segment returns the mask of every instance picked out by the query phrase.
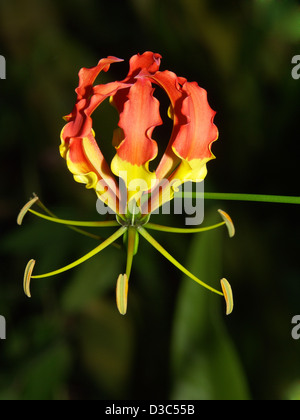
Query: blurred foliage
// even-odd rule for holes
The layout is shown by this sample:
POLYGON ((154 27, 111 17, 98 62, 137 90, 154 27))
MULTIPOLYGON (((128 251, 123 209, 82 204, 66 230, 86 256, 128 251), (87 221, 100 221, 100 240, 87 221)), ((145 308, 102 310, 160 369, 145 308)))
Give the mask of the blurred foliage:
MULTIPOLYGON (((128 60, 135 53, 150 50, 163 54, 162 69, 168 69, 197 82, 207 90, 211 106, 218 111, 216 120, 221 136, 212 148, 217 159, 209 164, 206 191, 299 195, 299 178, 297 150, 300 84, 291 77, 292 57, 300 52, 300 2, 288 0, 125 0, 121 2, 89 0, 0 0, 0 53, 7 61, 7 80, 0 80, 1 176, 0 214, 1 222, 0 313, 7 319, 7 341, 0 341, 0 399, 103 399, 108 398, 299 399, 300 364, 299 343, 291 339, 291 318, 300 311, 298 206, 224 202, 217 205, 232 214, 238 233, 233 240, 227 239, 225 232, 209 233, 195 237, 156 234, 157 239, 176 257, 207 282, 214 283, 224 276, 233 284, 236 304, 233 316, 224 319, 222 302, 184 277, 142 240, 135 261, 130 287, 128 316, 120 317, 115 307, 114 287, 118 274, 124 270, 125 252, 111 248, 71 272, 32 283, 32 300, 26 300, 22 290, 23 269, 30 258, 37 258, 37 272, 49 271, 73 260, 95 246, 95 242, 60 226, 53 226, 27 215, 22 228, 16 227, 15 219, 20 208, 35 191, 50 208, 63 218, 90 220, 97 218, 94 194, 73 181, 58 153, 59 134, 63 124, 61 117, 73 108, 78 69, 95 65, 100 58, 110 55, 122 57, 126 62, 111 67, 102 80, 121 80, 127 72, 128 60)), ((96 130, 106 157, 112 156, 111 131, 116 121, 112 107, 103 105, 96 130)), ((151 221, 180 226, 183 218, 172 216, 155 216, 151 221)), ((163 146, 169 133, 169 126, 165 133, 160 127, 155 132, 163 146)), ((216 220, 215 203, 206 202, 207 213, 216 220)))
MULTIPOLYGON (((174 374, 172 397, 176 399, 199 400, 247 400, 249 396, 245 377, 232 343, 228 336, 224 324, 219 299, 215 299, 213 295, 203 292, 196 283, 188 281, 184 278, 179 292, 180 296, 175 314, 172 347, 172 363, 174 374)), ((221 231, 212 231, 196 236, 191 246, 192 251, 189 257, 188 267, 193 272, 199 273, 199 277, 218 287, 216 279, 222 279, 222 247, 223 243, 221 231)), ((207 221, 213 222, 213 217, 207 217, 207 221)))

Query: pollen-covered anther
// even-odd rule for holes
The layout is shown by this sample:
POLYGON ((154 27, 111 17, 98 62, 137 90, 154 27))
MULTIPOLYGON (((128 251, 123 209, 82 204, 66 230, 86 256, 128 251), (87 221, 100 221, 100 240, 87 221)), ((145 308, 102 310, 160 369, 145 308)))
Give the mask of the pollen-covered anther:
POLYGON ((234 304, 232 289, 230 283, 224 278, 222 279, 221 280, 221 285, 226 303, 226 315, 230 315, 233 312, 234 304))
POLYGON ((28 263, 25 270, 24 275, 24 279, 23 283, 24 291, 27 297, 31 298, 30 287, 30 283, 32 275, 33 270, 35 265, 36 260, 31 259, 28 263))
POLYGON ((116 290, 116 299, 117 307, 121 315, 125 315, 127 312, 128 292, 128 282, 129 284, 128 276, 125 274, 120 274, 117 281, 116 290))
POLYGON ((23 219, 26 214, 33 205, 39 200, 38 195, 37 197, 34 193, 34 197, 27 202, 24 206, 19 213, 18 217, 17 218, 17 223, 18 225, 22 225, 23 219))
POLYGON ((229 235, 231 239, 235 234, 235 228, 232 220, 230 216, 224 211, 220 209, 218 211, 225 223, 228 230, 229 235))

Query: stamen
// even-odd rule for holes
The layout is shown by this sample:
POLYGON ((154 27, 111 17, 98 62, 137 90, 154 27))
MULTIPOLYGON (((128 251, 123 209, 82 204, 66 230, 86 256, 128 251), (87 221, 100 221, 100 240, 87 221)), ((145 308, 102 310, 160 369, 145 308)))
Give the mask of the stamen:
POLYGON ((220 223, 206 227, 198 228, 177 228, 160 225, 149 223, 147 225, 147 229, 149 229, 163 232, 174 233, 198 233, 215 229, 225 225, 226 221, 220 223))
POLYGON ((27 297, 31 298, 30 287, 30 283, 32 276, 32 272, 34 268, 35 264, 35 260, 31 259, 28 263, 25 270, 24 275, 23 285, 24 291, 27 297))
POLYGON ((147 228, 153 230, 170 233, 198 233, 207 231, 215 229, 225 225, 225 223, 228 230, 229 236, 232 237, 235 235, 235 229, 232 220, 228 214, 224 211, 222 210, 218 210, 223 220, 223 222, 213 225, 205 227, 197 228, 177 228, 164 226, 150 223, 147 224, 147 228))
POLYGON ((232 220, 230 216, 224 211, 220 209, 218 211, 221 216, 226 224, 230 238, 232 238, 235 234, 235 228, 232 220))
POLYGON ((193 280, 202 286, 211 291, 219 295, 223 296, 223 293, 215 289, 203 282, 195 276, 184 267, 161 246, 143 227, 138 227, 138 230, 141 235, 156 249, 166 258, 174 265, 185 274, 193 280))
POLYGON ((116 299, 117 307, 121 315, 125 315, 127 312, 128 292, 128 285, 129 281, 127 276, 125 273, 124 275, 120 274, 117 281, 116 290, 116 299))
POLYGON ((28 209, 28 211, 37 216, 44 219, 55 223, 73 226, 94 227, 116 227, 120 224, 116 221, 90 221, 92 222, 86 221, 78 221, 62 219, 45 215, 41 213, 35 211, 31 209, 28 209))
MULTIPOLYGON (((102 240, 104 239, 100 236, 76 227, 76 226, 97 227, 116 227, 120 225, 116 221, 92 222, 88 222, 65 220, 56 217, 56 215, 47 208, 34 193, 34 198, 29 201, 21 210, 17 219, 17 224, 21 225, 24 217, 27 212, 29 212, 39 217, 52 222, 63 224, 72 230, 85 236, 98 240, 102 240), (49 216, 43 214, 35 211, 31 209, 31 208, 35 203, 49 215, 49 216)), ((117 244, 112 245, 120 250, 120 246, 117 244)))
POLYGON ((110 245, 114 242, 126 232, 127 228, 128 227, 122 227, 107 239, 101 244, 93 250, 88 253, 84 256, 72 263, 62 268, 42 275, 38 275, 32 276, 30 277, 37 279, 44 278, 56 275, 62 273, 71 269, 77 266, 86 261, 100 252, 110 245))
POLYGON ((22 225, 23 219, 26 214, 30 209, 39 199, 37 196, 34 196, 34 198, 30 199, 30 201, 24 205, 24 206, 19 213, 19 214, 17 218, 17 223, 18 225, 22 225))
POLYGON ((234 303, 232 289, 228 281, 224 278, 221 281, 222 291, 223 289, 224 296, 226 303, 227 308, 226 311, 226 315, 230 315, 232 312, 234 307, 234 303))

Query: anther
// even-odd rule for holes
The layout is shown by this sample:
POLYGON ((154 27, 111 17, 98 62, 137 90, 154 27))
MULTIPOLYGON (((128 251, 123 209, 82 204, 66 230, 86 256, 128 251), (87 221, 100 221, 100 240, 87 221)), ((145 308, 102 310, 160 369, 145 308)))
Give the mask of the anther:
POLYGON ((126 274, 120 274, 117 281, 116 290, 116 299, 117 307, 121 315, 125 315, 127 311, 128 291, 128 282, 129 284, 128 278, 126 274))
POLYGON ((231 286, 228 281, 224 278, 221 281, 221 285, 226 303, 226 315, 230 315, 232 313, 234 306, 233 295, 231 286))
POLYGON ((27 203, 24 206, 21 210, 17 218, 17 221, 18 225, 21 225, 23 221, 23 219, 26 214, 31 207, 39 200, 38 195, 37 197, 34 193, 34 197, 27 203))
POLYGON ((25 270, 24 275, 24 279, 23 283, 24 291, 27 297, 31 298, 30 287, 30 283, 32 275, 33 270, 35 265, 35 260, 31 259, 28 263, 25 270))
POLYGON ((235 228, 232 220, 230 216, 224 211, 220 209, 218 211, 222 218, 226 224, 230 238, 232 238, 235 234, 235 228))

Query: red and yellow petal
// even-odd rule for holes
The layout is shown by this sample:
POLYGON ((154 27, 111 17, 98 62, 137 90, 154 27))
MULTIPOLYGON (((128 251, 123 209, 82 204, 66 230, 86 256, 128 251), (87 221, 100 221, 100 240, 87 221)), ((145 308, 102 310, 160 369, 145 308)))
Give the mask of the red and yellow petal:
POLYGON ((211 151, 212 143, 218 139, 218 130, 214 122, 214 117, 216 112, 212 110, 208 103, 206 90, 199 87, 197 83, 193 82, 187 82, 183 85, 182 89, 187 95, 182 104, 182 112, 187 118, 187 124, 182 125, 173 143, 172 148, 173 152, 181 159, 181 163, 172 176, 172 180, 177 179, 182 183, 186 181, 200 182, 204 179, 207 173, 206 164, 209 160, 216 158, 211 151))
POLYGON ((111 64, 124 61, 116 57, 110 57, 112 56, 99 60, 98 65, 92 68, 82 68, 79 73, 79 84, 76 90, 77 96, 78 101, 83 98, 88 98, 92 93, 93 85, 97 77, 101 71, 107 72, 109 69, 111 64))
POLYGON ((151 137, 155 127, 162 124, 159 112, 159 103, 157 99, 153 97, 153 89, 150 81, 144 77, 136 80, 135 84, 131 87, 128 96, 128 100, 125 102, 123 111, 120 116, 119 127, 123 130, 124 138, 122 141, 118 140, 119 145, 116 147, 117 153, 113 159, 111 165, 112 172, 116 175, 120 177, 125 181, 127 188, 133 188, 137 185, 141 191, 145 191, 151 188, 156 179, 155 173, 149 171, 149 162, 153 160, 156 156, 158 151, 157 143, 151 137))
POLYGON ((143 76, 147 75, 154 74, 158 71, 161 63, 162 55, 148 51, 146 53, 140 54, 135 55, 131 58, 129 63, 130 65, 130 69, 128 74, 124 82, 132 81, 133 78, 142 72, 143 76))
MULTIPOLYGON (((136 78, 140 73, 144 77, 149 76, 156 73, 159 69, 161 61, 162 55, 148 51, 146 53, 134 55, 129 62, 129 71, 126 77, 122 82, 125 84, 133 84, 136 82, 136 78)), ((115 94, 111 97, 111 102, 116 108, 120 115, 123 111, 124 105, 128 98, 129 89, 125 90, 120 90, 115 94)))
POLYGON ((90 69, 81 69, 79 73, 79 85, 76 90, 77 94, 77 101, 72 113, 65 118, 68 122, 62 131, 60 151, 62 157, 66 159, 67 165, 75 180, 78 182, 86 184, 86 188, 94 188, 98 196, 115 211, 118 209, 118 188, 116 180, 102 154, 95 139, 95 134, 92 128, 92 114, 101 103, 119 90, 124 89, 128 89, 130 85, 119 82, 115 82, 93 86, 96 78, 102 70, 107 71, 111 63, 123 61, 114 57, 110 57, 100 60, 97 66, 90 69))
POLYGON ((187 94, 182 91, 181 85, 186 82, 186 79, 179 77, 174 73, 170 71, 162 71, 150 76, 150 79, 163 88, 169 97, 170 101, 169 116, 173 121, 173 128, 170 140, 166 150, 156 170, 157 178, 161 180, 169 177, 169 176, 179 163, 180 161, 179 157, 174 152, 172 148, 174 142, 179 132, 181 127, 187 123, 187 117, 182 112, 182 103, 187 94))
MULTIPOLYGON (((168 72, 159 72, 150 78, 165 90, 171 100, 170 115, 174 121, 173 132, 167 149, 161 160, 156 172, 158 180, 163 180, 161 179, 167 176, 168 182, 162 182, 152 190, 151 203, 151 210, 154 210, 173 198, 175 190, 182 184, 187 181, 199 182, 204 180, 207 174, 207 169, 206 165, 208 161, 214 158, 211 149, 212 144, 218 137, 218 130, 213 121, 216 113, 210 107, 207 100, 207 92, 201 88, 194 82, 191 83, 182 78, 178 78, 174 73, 168 72)), ((145 204, 143 211, 147 212, 145 204)))
POLYGON ((92 120, 91 115, 102 102, 113 95, 118 91, 127 89, 130 85, 119 82, 113 82, 105 84, 96 86, 91 88, 92 95, 89 99, 84 98, 78 100, 71 114, 64 118, 69 122, 66 126, 64 131, 64 135, 65 139, 73 137, 83 137, 90 134, 92 127, 92 120))
MULTIPOLYGON (((79 73, 79 85, 77 89, 77 101, 72 113, 65 117, 67 124, 62 132, 61 154, 67 161, 68 166, 77 181, 85 183, 88 188, 94 188, 99 196, 104 192, 118 196, 117 182, 114 175, 123 179, 129 192, 129 199, 138 192, 149 191, 155 194, 155 190, 159 184, 165 189, 168 184, 165 180, 169 180, 169 189, 173 189, 187 181, 199 182, 205 178, 207 172, 206 163, 215 157, 211 151, 212 144, 218 137, 218 131, 213 121, 215 113, 208 104, 206 91, 198 86, 195 82, 191 83, 169 71, 159 72, 161 56, 148 51, 141 55, 131 57, 129 73, 123 81, 94 86, 93 85, 100 71, 107 71, 112 63, 123 61, 115 57, 108 57, 99 61, 98 65, 90 69, 83 68, 79 73), (97 145, 92 127, 92 113, 108 96, 116 107, 120 116, 118 129, 114 131, 113 144, 116 149, 116 154, 109 167, 97 145), (159 102, 153 95, 153 83, 164 89, 170 100, 169 116, 173 121, 173 131, 167 148, 155 172, 150 171, 149 164, 157 155, 158 149, 156 141, 152 137, 154 128, 162 124, 159 109, 159 102)), ((163 197, 167 195, 163 192, 155 195, 163 197)))
POLYGON ((199 87, 197 83, 194 82, 190 83, 188 82, 183 85, 182 91, 187 93, 187 97, 184 99, 182 107, 182 113, 187 116, 188 123, 182 126, 180 134, 175 140, 173 144, 173 151, 181 158, 190 161, 196 159, 213 158, 211 147, 212 143, 218 139, 218 130, 213 121, 216 114, 216 112, 212 110, 207 101, 207 93, 205 89, 199 87))
POLYGON ((156 171, 157 177, 160 179, 167 177, 172 180, 176 177, 183 182, 188 180, 193 181, 199 181, 204 179, 206 175, 206 163, 215 157, 211 151, 211 145, 218 137, 218 131, 213 121, 215 113, 208 104, 206 91, 198 86, 196 82, 187 82, 187 80, 169 71, 165 71, 149 76, 154 82, 163 88, 169 97, 171 103, 169 113, 174 122, 172 135, 166 151, 161 160, 156 171))
POLYGON ((112 174, 108 165, 97 144, 93 134, 86 137, 69 139, 67 143, 64 140, 63 129, 61 137, 62 141, 60 148, 61 155, 66 161, 68 168, 74 177, 75 181, 85 184, 87 189, 94 189, 98 197, 117 213, 119 205, 118 198, 118 186, 116 181, 112 174))

